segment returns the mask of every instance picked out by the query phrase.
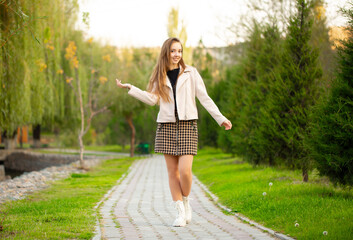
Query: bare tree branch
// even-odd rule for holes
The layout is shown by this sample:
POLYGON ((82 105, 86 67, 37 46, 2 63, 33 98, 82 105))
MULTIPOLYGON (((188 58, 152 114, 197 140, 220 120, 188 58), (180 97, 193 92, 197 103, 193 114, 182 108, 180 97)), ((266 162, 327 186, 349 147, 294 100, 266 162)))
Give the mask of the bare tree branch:
POLYGON ((108 110, 108 109, 110 105, 106 105, 108 106, 105 106, 102 108, 96 111, 92 111, 92 110, 91 108, 91 113, 89 118, 87 119, 87 123, 86 128, 83 133, 84 136, 88 131, 90 127, 91 122, 94 116, 96 116, 96 115, 105 111, 108 110))

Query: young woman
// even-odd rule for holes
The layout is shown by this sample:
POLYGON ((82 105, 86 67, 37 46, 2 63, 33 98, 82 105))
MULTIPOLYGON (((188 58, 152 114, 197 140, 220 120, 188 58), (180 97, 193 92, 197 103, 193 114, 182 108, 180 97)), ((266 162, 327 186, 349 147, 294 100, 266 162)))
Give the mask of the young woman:
POLYGON ((152 105, 159 104, 160 108, 157 119, 158 125, 155 140, 155 152, 163 153, 168 171, 170 191, 178 213, 173 226, 180 227, 184 226, 191 221, 192 215, 188 197, 191 191, 192 179, 192 168, 193 156, 197 154, 197 144, 198 140, 197 125, 198 116, 195 97, 199 99, 200 102, 216 121, 221 126, 228 130, 232 128, 231 122, 224 117, 207 93, 203 80, 195 68, 184 64, 182 56, 183 48, 179 39, 175 38, 169 38, 163 44, 159 58, 151 76, 148 87, 148 91, 144 91, 128 83, 124 84, 118 79, 115 79, 119 88, 129 88, 128 94, 147 104, 152 105))

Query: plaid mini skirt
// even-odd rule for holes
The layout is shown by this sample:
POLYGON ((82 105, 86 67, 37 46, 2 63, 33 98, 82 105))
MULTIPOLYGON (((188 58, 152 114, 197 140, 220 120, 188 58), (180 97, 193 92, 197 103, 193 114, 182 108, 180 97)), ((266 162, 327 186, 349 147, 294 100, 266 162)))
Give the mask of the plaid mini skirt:
POLYGON ((177 117, 176 122, 158 123, 155 140, 155 152, 161 153, 178 156, 185 155, 197 155, 198 134, 197 125, 197 120, 179 120, 177 117))

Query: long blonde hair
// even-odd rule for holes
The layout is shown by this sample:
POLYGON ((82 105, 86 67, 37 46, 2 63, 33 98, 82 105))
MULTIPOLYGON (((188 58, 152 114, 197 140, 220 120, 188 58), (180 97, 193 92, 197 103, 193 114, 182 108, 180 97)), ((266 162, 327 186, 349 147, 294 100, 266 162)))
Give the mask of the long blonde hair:
MULTIPOLYGON (((174 37, 175 38, 169 38, 163 43, 157 64, 155 66, 151 76, 150 79, 148 86, 148 91, 151 92, 155 93, 158 97, 163 99, 164 101, 168 102, 172 101, 168 93, 168 89, 166 85, 166 74, 169 69, 170 63, 171 61, 170 56, 170 52, 171 46, 174 42, 178 42, 182 45, 179 39, 174 37)), ((180 64, 182 68, 179 74, 179 75, 183 72, 186 67, 182 57, 181 58, 178 64, 180 64)))

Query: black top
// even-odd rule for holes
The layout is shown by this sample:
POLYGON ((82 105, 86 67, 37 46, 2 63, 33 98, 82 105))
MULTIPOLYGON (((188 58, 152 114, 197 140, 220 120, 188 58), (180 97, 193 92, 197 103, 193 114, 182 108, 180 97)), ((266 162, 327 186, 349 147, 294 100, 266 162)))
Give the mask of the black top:
POLYGON ((176 84, 180 69, 181 68, 177 68, 172 70, 167 71, 167 75, 169 79, 173 89, 173 94, 175 102, 175 109, 176 107, 176 84))
POLYGON ((176 83, 180 69, 181 68, 177 68, 172 70, 167 71, 167 75, 173 88, 174 89, 176 85, 176 83))

